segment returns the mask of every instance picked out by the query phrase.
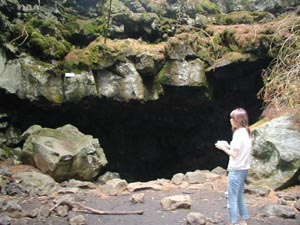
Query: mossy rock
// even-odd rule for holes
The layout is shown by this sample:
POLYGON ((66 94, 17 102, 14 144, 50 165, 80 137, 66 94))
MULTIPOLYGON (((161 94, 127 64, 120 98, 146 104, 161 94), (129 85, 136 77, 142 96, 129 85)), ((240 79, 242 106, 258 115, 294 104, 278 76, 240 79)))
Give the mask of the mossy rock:
POLYGON ((156 44, 150 44, 140 41, 132 39, 118 40, 111 40, 100 37, 93 41, 90 45, 83 49, 79 49, 71 51, 65 58, 64 63, 64 68, 66 68, 70 71, 74 70, 89 69, 104 69, 110 67, 114 65, 118 62, 125 62, 143 53, 146 53, 154 58, 154 60, 158 62, 164 60, 164 43, 156 44))
POLYGON ((271 14, 267 12, 259 11, 252 12, 246 11, 237 11, 239 12, 234 12, 227 14, 218 14, 216 17, 217 23, 220 24, 228 25, 237 24, 251 24, 263 21, 266 22, 271 20, 275 17, 271 14))
POLYGON ((103 17, 97 18, 85 19, 76 17, 71 15, 68 19, 68 21, 65 25, 63 30, 65 38, 73 44, 79 46, 84 46, 88 45, 91 41, 95 40, 97 37, 104 33, 105 27, 105 21, 103 17))
POLYGON ((71 48, 71 44, 63 38, 63 28, 61 24, 55 20, 38 17, 33 17, 25 23, 18 21, 13 28, 13 32, 17 35, 23 37, 22 39, 18 40, 18 44, 22 46, 25 42, 28 43, 29 51, 34 55, 42 59, 47 59, 45 60, 54 59, 60 59, 64 57, 68 53, 71 48))
POLYGON ((203 1, 195 0, 187 0, 186 5, 188 14, 192 16, 196 14, 196 13, 201 14, 207 15, 216 14, 220 13, 221 11, 217 4, 208 0, 201 0, 203 1))
POLYGON ((29 42, 34 50, 32 50, 34 54, 40 55, 42 59, 43 58, 47 59, 48 58, 59 59, 65 56, 69 51, 71 47, 69 43, 65 41, 66 42, 59 40, 55 37, 48 36, 44 36, 38 32, 34 32, 33 34, 32 32, 29 42))
POLYGON ((169 8, 167 0, 140 0, 140 1, 144 7, 145 7, 148 12, 153 12, 159 15, 164 16, 168 13, 169 8), (158 3, 159 1, 159 5, 158 3))

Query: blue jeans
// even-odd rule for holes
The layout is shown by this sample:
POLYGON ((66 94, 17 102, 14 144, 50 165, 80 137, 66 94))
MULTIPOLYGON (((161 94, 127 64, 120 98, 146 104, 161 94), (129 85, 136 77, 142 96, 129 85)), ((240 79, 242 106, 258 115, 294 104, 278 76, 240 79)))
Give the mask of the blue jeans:
POLYGON ((248 170, 232 170, 234 171, 229 171, 228 176, 228 195, 227 204, 229 215, 229 222, 232 224, 238 223, 239 215, 241 220, 245 220, 249 218, 249 215, 247 207, 244 198, 244 185, 248 172, 248 170))

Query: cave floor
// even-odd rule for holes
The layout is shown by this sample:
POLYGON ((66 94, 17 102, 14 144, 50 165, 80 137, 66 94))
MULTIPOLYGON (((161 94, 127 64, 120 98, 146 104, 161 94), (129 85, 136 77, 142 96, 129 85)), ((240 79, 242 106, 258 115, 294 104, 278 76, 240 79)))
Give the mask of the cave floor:
MULTIPOLYGON (((225 176, 220 179, 210 183, 210 189, 188 187, 190 188, 170 188, 166 187, 162 190, 147 189, 134 192, 125 192, 118 196, 108 196, 95 189, 80 189, 80 191, 71 193, 64 193, 57 195, 34 197, 35 196, 23 197, 18 201, 23 203, 21 207, 29 210, 33 210, 39 208, 40 215, 34 218, 24 217, 12 219, 12 224, 16 225, 27 224, 70 224, 69 219, 77 215, 83 215, 85 220, 82 224, 95 225, 139 225, 143 224, 160 225, 166 225, 187 224, 186 220, 187 216, 190 212, 200 212, 205 216, 211 218, 211 223, 206 224, 228 224, 227 219, 226 198, 225 194, 226 188, 226 178, 225 176), (68 196, 80 204, 91 208, 97 210, 113 212, 120 211, 143 211, 142 215, 101 215, 93 213, 90 211, 83 211, 76 207, 71 210, 64 216, 59 216, 51 209, 57 200, 68 196), (175 195, 190 195, 192 202, 191 209, 179 209, 172 211, 164 211, 161 209, 160 202, 162 198, 175 195), (144 197, 142 202, 134 203, 131 200, 132 194, 143 193, 144 197)), ((300 212, 296 212, 296 218, 292 219, 265 216, 262 214, 261 207, 267 204, 278 204, 278 197, 273 192, 267 197, 263 197, 245 194, 251 216, 248 224, 255 225, 269 224, 276 225, 300 225, 300 212)), ((300 194, 300 186, 296 186, 282 191, 288 194, 300 194)), ((6 197, 0 195, 0 198, 6 197)))

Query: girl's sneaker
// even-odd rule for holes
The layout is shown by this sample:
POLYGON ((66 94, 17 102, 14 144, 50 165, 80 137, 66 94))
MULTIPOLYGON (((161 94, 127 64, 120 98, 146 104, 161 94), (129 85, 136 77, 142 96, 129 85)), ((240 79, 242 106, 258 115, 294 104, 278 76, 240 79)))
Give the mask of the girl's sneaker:
POLYGON ((241 220, 239 224, 240 225, 247 225, 247 224, 246 220, 241 220))

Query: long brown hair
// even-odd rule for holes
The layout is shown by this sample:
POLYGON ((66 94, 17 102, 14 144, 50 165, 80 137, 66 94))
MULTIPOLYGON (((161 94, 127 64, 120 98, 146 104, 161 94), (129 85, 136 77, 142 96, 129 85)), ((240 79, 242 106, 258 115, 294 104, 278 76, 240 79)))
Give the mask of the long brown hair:
POLYGON ((235 108, 230 114, 230 116, 234 121, 236 125, 236 127, 232 127, 233 131, 233 132, 239 128, 241 128, 243 127, 247 129, 249 136, 250 134, 249 123, 248 114, 246 110, 242 108, 235 108))

